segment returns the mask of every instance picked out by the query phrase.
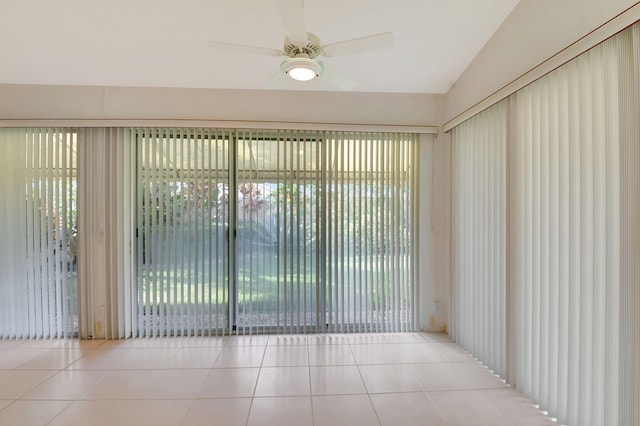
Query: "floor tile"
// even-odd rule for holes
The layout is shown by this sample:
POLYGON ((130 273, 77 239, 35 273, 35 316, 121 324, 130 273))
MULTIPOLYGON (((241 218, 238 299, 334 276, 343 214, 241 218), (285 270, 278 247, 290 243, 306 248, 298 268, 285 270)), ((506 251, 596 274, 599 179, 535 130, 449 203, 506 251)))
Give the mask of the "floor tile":
POLYGON ((245 426, 251 405, 251 398, 234 398, 232 399, 199 399, 193 401, 182 421, 179 426, 245 426))
POLYGON ((253 400, 247 424, 249 426, 310 426, 313 424, 312 415, 311 397, 270 397, 268 398, 256 398, 253 400))
POLYGON ((72 401, 16 401, 0 411, 0 425, 13 425, 36 426, 45 425, 68 406, 72 401))
POLYGON ((386 343, 390 343, 394 344, 401 343, 424 343, 425 341, 419 333, 387 333, 383 335, 383 336, 386 343))
POLYGON ((421 426, 425 425, 434 426, 447 426, 447 423, 424 392, 411 392, 409 393, 375 394, 370 395, 379 419, 383 426, 421 426))
POLYGON ((351 426, 356 425, 371 426, 380 424, 377 417, 368 395, 340 395, 336 396, 316 396, 312 397, 314 426, 351 426))
POLYGON ((0 349, 0 369, 13 369, 18 367, 46 353, 48 351, 44 349, 31 349, 27 350, 23 349, 0 349))
POLYGON ((74 347, 82 349, 100 349, 105 344, 106 340, 101 339, 93 340, 85 340, 68 339, 64 340, 64 347, 74 347))
POLYGON ((356 345, 364 344, 387 343, 387 341, 382 333, 372 333, 368 334, 364 333, 362 334, 359 333, 355 334, 345 334, 346 338, 349 344, 358 344, 356 345))
POLYGON ((309 335, 307 339, 308 345, 347 345, 348 343, 346 336, 343 334, 318 334, 314 335, 309 335))
POLYGON ((222 336, 197 336, 193 337, 189 337, 184 339, 183 343, 182 348, 209 347, 219 347, 224 346, 225 341, 222 336))
POLYGON ((308 349, 306 345, 302 346, 284 345, 280 346, 267 346, 262 363, 262 367, 283 366, 308 366, 309 364, 308 349))
POLYGON ((406 364, 407 369, 412 373, 425 391, 452 390, 470 390, 479 389, 502 388, 507 386, 497 378, 490 374, 487 369, 477 362, 471 363, 437 363, 415 364, 406 364))
POLYGON ((223 346, 199 347, 189 347, 183 346, 169 359, 165 365, 165 368, 212 368, 223 349, 223 346))
POLYGON ((134 399, 138 397, 143 390, 159 372, 158 370, 111 370, 103 372, 105 373, 96 384, 80 396, 79 399, 93 400, 106 399, 134 399))
POLYGON ((176 354, 179 349, 174 347, 167 348, 135 348, 132 353, 124 359, 120 369, 158 369, 165 368, 172 357, 176 354))
POLYGON ((309 365, 315 366, 332 365, 355 365, 356 363, 349 345, 339 344, 320 344, 316 345, 308 345, 309 361, 309 365))
POLYGON ((310 390, 309 367, 269 367, 261 369, 256 388, 255 396, 295 396, 310 395, 310 390))
POLYGON ((180 337, 158 337, 154 338, 133 338, 117 340, 107 340, 101 348, 113 347, 121 349, 140 349, 144 348, 149 349, 161 349, 178 348, 183 346, 186 338, 180 337))
POLYGON ((162 370, 153 378, 140 394, 138 398, 147 399, 194 399, 210 371, 206 369, 172 369, 170 370, 162 370))
POLYGON ((14 339, 0 339, 0 350, 5 349, 15 349, 22 345, 25 342, 30 340, 14 339))
POLYGON ((228 347, 225 347, 218 357, 213 368, 253 367, 259 367, 261 366, 265 351, 265 346, 232 346, 228 347))
POLYGON ((441 332, 428 332, 424 333, 419 333, 419 336, 426 341, 432 343, 450 343, 451 339, 449 338, 448 334, 441 332))
POLYGON ((370 393, 410 392, 422 390, 420 386, 409 372, 404 365, 398 364, 393 364, 389 365, 374 365, 358 366, 367 390, 370 393))
POLYGON ((266 346, 269 339, 269 335, 235 335, 233 336, 224 336, 223 338, 224 346, 266 346))
POLYGON ((269 335, 268 346, 281 345, 307 345, 307 335, 269 335))
POLYGON ((440 362, 448 362, 449 360, 435 348, 433 343, 403 343, 399 344, 395 344, 391 345, 403 363, 417 363, 440 362))
POLYGON ((22 343, 20 347, 22 349, 95 349, 101 347, 105 342, 105 340, 90 340, 68 339, 26 339, 21 341, 22 343))
POLYGON ((540 410, 536 409, 533 403, 522 395, 513 389, 493 389, 480 392, 489 399, 506 417, 519 426, 544 426, 557 424, 552 421, 549 417, 543 414, 540 410))
POLYGON ((212 369, 198 392, 198 398, 220 398, 243 397, 252 397, 254 394, 258 377, 260 370, 259 368, 235 368, 233 369, 212 369))
POLYGON ((359 371, 356 366, 323 366, 321 367, 310 367, 311 391, 312 395, 329 395, 352 394, 362 394, 367 392, 363 382, 359 371))
POLYGON ((391 345, 385 344, 354 344, 350 346, 357 364, 361 365, 372 364, 394 364, 402 362, 399 356, 393 349, 391 345))
POLYGON ((76 401, 72 403, 50 422, 47 426, 68 426, 72 425, 93 426, 138 426, 142 425, 165 426, 177 426, 189 408, 191 401, 187 400, 148 400, 110 400, 108 401, 76 401))
POLYGON ((61 371, 39 385, 25 395, 22 399, 39 400, 75 400, 96 385, 105 374, 105 371, 97 370, 78 370, 76 371, 61 371))
POLYGON ((435 349, 439 352, 446 358, 448 362, 476 362, 463 348, 454 343, 433 343, 435 349))
POLYGON ((488 398, 478 391, 450 391, 446 392, 428 392, 427 394, 435 406, 450 426, 466 426, 470 425, 479 426, 512 426, 514 425, 496 406, 492 404, 488 398))
POLYGON ((127 357, 133 353, 135 349, 112 349, 106 348, 104 349, 97 349, 92 351, 79 359, 66 368, 68 369, 77 370, 88 370, 93 369, 97 370, 114 369, 120 369, 124 363, 127 357))
POLYGON ((37 386, 42 383, 55 374, 55 371, 35 370, 17 370, 15 371, 11 371, 1 376, 0 377, 0 399, 15 399, 19 398, 30 391, 37 386))
POLYGON ((58 348, 48 350, 44 353, 20 365, 17 369, 33 369, 37 370, 41 369, 48 370, 61 370, 66 368, 82 357, 88 354, 88 350, 73 348, 75 349, 56 349, 58 348))
POLYGON ((0 410, 1 410, 5 407, 12 403, 15 400, 6 399, 8 400, 0 400, 0 410))

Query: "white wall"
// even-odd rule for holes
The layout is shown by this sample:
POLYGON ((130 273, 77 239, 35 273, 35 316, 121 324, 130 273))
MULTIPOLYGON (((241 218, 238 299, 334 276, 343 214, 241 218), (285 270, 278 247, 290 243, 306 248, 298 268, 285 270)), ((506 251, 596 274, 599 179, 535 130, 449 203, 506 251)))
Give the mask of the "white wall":
POLYGON ((418 262, 419 274, 419 309, 420 313, 419 328, 424 331, 443 331, 447 330, 450 278, 450 189, 451 151, 449 134, 442 133, 431 139, 424 136, 420 142, 419 175, 420 185, 419 204, 419 258, 418 262))
POLYGON ((448 121, 549 58, 559 52, 630 7, 640 2, 633 0, 521 0, 510 15, 452 87, 447 94, 442 124, 448 121))
POLYGON ((436 126, 438 119, 438 101, 442 95, 324 92, 193 89, 61 86, 14 85, 0 85, 0 120, 32 119, 37 120, 60 119, 109 120, 152 120, 156 119, 320 123, 393 125, 402 126, 436 126))
POLYGON ((433 200, 434 207, 433 212, 433 233, 435 250, 433 254, 435 286, 433 300, 438 300, 438 306, 434 316, 435 330, 446 330, 449 322, 448 318, 449 312, 451 273, 451 154, 451 138, 449 133, 440 133, 437 138, 434 147, 433 200))

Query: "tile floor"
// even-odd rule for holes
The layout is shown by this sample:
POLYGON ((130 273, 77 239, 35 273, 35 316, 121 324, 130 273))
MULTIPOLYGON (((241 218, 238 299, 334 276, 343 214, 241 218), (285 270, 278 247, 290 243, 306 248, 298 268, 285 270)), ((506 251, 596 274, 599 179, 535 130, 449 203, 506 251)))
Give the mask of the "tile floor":
POLYGON ((60 426, 125 425, 216 425, 328 425, 332 426, 401 425, 515 425, 530 426, 555 424, 523 397, 501 382, 444 335, 423 333, 386 334, 262 336, 203 338, 133 339, 121 341, 0 340, 0 425, 22 426, 51 425, 60 426))

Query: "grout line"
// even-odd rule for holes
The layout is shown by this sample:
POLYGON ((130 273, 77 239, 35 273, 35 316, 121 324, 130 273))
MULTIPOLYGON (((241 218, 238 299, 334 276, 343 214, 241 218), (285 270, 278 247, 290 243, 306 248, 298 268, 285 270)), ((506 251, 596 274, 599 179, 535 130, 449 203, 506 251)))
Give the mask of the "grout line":
POLYGON ((370 395, 367 391, 367 394, 366 394, 369 401, 373 410, 379 425, 381 426, 382 424, 380 417, 371 397, 371 393, 370 395))
POLYGON ((425 396, 430 402, 440 417, 441 418, 448 424, 449 424, 448 418, 447 418, 430 396, 428 391, 423 391, 423 392, 425 396))
POLYGON ((186 417, 194 403, 195 399, 191 399, 187 407, 187 408, 181 417, 179 422, 178 425, 182 424, 182 423, 186 417))
POLYGON ((376 408, 371 397, 371 393, 370 393, 368 388, 361 371, 360 366, 355 359, 355 356, 352 350, 350 345, 349 347, 349 348, 351 352, 355 363, 356 361, 356 367, 360 377, 362 383, 366 393, 368 399, 374 411, 377 420, 379 425, 382 425, 382 423, 376 408))
MULTIPOLYGON (((312 425, 315 424, 315 414, 313 400, 312 380, 311 379, 311 368, 309 365, 307 368, 308 372, 309 382, 309 395, 311 410, 311 415, 312 425)), ((307 349, 307 353, 308 355, 308 351, 307 349)))
POLYGON ((67 403, 64 408, 57 413, 45 423, 48 425, 53 421, 70 407, 75 401, 69 400, 64 400, 62 401, 67 401, 67 403))
MULTIPOLYGON (((211 369, 213 369, 222 355, 222 352, 223 354, 225 348, 223 346, 216 356, 214 361, 210 368, 211 369)), ((188 348, 186 349, 190 349, 192 348, 188 348)), ((184 347, 183 349, 180 350, 184 350, 184 347)), ((177 356, 177 353, 176 354, 177 356)))

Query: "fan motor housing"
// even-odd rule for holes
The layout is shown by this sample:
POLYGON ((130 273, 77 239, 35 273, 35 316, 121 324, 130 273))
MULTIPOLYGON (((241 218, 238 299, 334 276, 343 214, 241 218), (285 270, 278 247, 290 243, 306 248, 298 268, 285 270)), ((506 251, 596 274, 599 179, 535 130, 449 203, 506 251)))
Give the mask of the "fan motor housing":
POLYGON ((295 43, 291 41, 289 37, 285 38, 284 46, 283 50, 286 55, 293 58, 301 54, 305 55, 309 58, 313 59, 320 55, 321 51, 321 47, 319 38, 315 35, 311 33, 307 33, 308 39, 305 45, 299 43, 295 43))

